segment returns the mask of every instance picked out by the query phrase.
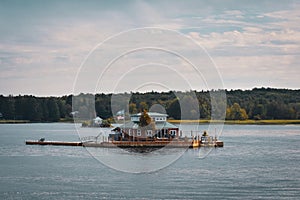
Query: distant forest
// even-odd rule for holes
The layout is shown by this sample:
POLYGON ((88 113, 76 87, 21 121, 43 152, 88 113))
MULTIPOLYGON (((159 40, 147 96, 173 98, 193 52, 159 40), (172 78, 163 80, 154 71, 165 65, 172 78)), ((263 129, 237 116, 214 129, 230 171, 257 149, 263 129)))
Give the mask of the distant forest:
MULTIPOLYGON (((225 90, 227 98, 227 102, 219 102, 222 103, 227 103, 226 115, 226 119, 231 120, 241 120, 252 119, 256 120, 265 119, 300 119, 300 90, 264 88, 255 88, 251 90, 225 90)), ((0 119, 11 120, 28 120, 32 122, 57 122, 63 119, 72 119, 72 95, 57 97, 37 97, 29 95, 21 96, 6 96, 0 95, 0 119)), ((191 106, 183 116, 180 110, 179 101, 185 101, 189 106, 189 101, 195 101, 190 96, 192 93, 196 95, 199 105, 200 115, 200 119, 211 119, 211 114, 210 95, 209 91, 194 91, 180 92, 181 100, 171 91, 169 92, 158 92, 136 93, 130 93, 130 99, 128 108, 125 112, 127 115, 139 112, 144 109, 149 109, 152 105, 157 104, 162 105, 171 119, 181 119, 182 115, 184 119, 194 119, 195 109, 191 106)), ((112 119, 113 115, 111 107, 111 100, 112 94, 98 94, 94 95, 88 94, 81 94, 79 95, 95 98, 95 115, 99 116, 104 119, 112 119)), ((86 108, 83 106, 78 113, 83 112, 86 108)), ((121 104, 119 109, 122 109, 121 104)))

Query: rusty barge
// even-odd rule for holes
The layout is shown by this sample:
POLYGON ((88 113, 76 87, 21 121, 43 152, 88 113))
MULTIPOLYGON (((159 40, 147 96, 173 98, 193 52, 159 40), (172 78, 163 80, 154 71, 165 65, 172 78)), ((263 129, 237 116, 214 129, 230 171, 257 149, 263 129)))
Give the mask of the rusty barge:
POLYGON ((80 138, 81 142, 48 141, 43 138, 39 140, 28 140, 24 142, 28 145, 49 145, 72 146, 94 147, 107 148, 122 148, 126 149, 131 148, 141 149, 145 148, 156 149, 165 147, 168 148, 188 148, 211 147, 223 147, 224 145, 223 141, 218 140, 216 136, 214 137, 208 135, 205 130, 202 135, 198 132, 192 132, 189 138, 187 134, 183 134, 181 130, 176 126, 167 121, 167 114, 143 111, 145 112, 131 115, 131 120, 118 127, 114 128, 110 134, 102 135, 102 140, 98 141, 101 133, 97 136, 91 136, 84 138, 80 138))
POLYGON ((166 140, 144 141, 108 141, 98 142, 94 141, 82 142, 75 142, 57 141, 35 140, 26 140, 25 143, 27 145, 43 145, 64 146, 78 146, 89 147, 112 148, 164 148, 162 147, 171 148, 189 148, 212 147, 222 147, 224 146, 223 141, 217 140, 213 140, 213 139, 209 141, 202 137, 202 140, 192 140, 188 139, 176 140, 166 140))

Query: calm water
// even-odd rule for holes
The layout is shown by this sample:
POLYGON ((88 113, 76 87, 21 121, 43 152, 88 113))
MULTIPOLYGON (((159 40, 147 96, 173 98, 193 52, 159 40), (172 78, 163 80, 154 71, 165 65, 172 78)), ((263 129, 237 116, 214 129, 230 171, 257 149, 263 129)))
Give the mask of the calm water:
POLYGON ((0 199, 215 199, 219 198, 226 199, 299 199, 300 193, 300 126, 287 126, 225 125, 221 138, 225 144, 224 148, 215 149, 205 158, 198 157, 205 149, 196 150, 190 149, 185 152, 181 158, 167 167, 151 173, 132 174, 120 172, 105 166, 95 159, 82 147, 27 146, 23 142, 27 139, 37 139, 44 137, 49 140, 55 140, 78 141, 78 136, 73 124, 20 124, 18 125, 0 125, 0 199))

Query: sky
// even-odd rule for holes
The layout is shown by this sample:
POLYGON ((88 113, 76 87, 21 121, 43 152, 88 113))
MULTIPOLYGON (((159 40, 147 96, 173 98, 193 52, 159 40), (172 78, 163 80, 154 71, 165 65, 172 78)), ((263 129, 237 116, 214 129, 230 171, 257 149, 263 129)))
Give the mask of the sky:
POLYGON ((246 1, 235 0, 171 1, 124 1, 120 0, 104 1, 91 1, 61 0, 45 1, 29 0, 25 1, 7 0, 0 0, 0 95, 10 95, 62 96, 78 92, 92 92, 101 93, 158 90, 247 89, 263 87, 299 89, 300 83, 300 1, 287 0, 283 1, 260 0, 246 1), (139 50, 132 51, 135 47, 139 50))

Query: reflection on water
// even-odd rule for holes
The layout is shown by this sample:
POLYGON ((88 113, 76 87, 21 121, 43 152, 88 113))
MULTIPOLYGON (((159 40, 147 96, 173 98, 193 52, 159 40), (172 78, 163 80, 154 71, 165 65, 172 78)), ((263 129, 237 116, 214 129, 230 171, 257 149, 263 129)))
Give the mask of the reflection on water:
POLYGON ((131 152, 126 149, 120 148, 97 148, 89 147, 91 148, 86 148, 90 154, 98 160, 105 165, 110 167, 113 169, 119 170, 124 172, 137 173, 148 172, 152 172, 166 167, 179 158, 182 154, 183 150, 178 148, 163 148, 153 151, 145 153, 135 152, 131 152))
MULTIPOLYGON (((180 158, 170 165, 157 171, 153 171, 157 163, 168 163, 168 157, 175 159, 179 152, 169 150, 157 151, 143 154, 129 152, 118 148, 110 149, 93 148, 94 154, 107 162, 105 165, 94 159, 84 147, 30 146, 26 146, 24 142, 27 139, 38 139, 42 137, 51 140, 78 141, 78 135, 73 124, 21 124, 19 125, 0 125, 0 199, 133 199, 215 199, 219 198, 226 199, 298 199, 300 195, 300 173, 299 169, 300 157, 300 126, 266 125, 262 126, 250 125, 225 125, 220 139, 224 141, 224 148, 211 148, 187 149, 180 158), (121 165, 122 170, 131 172, 144 171, 151 172, 136 174, 120 172, 107 167, 108 164, 121 165)), ((207 130, 204 126, 200 126, 199 130, 207 130)), ((100 130, 94 129, 95 135, 100 130)))

